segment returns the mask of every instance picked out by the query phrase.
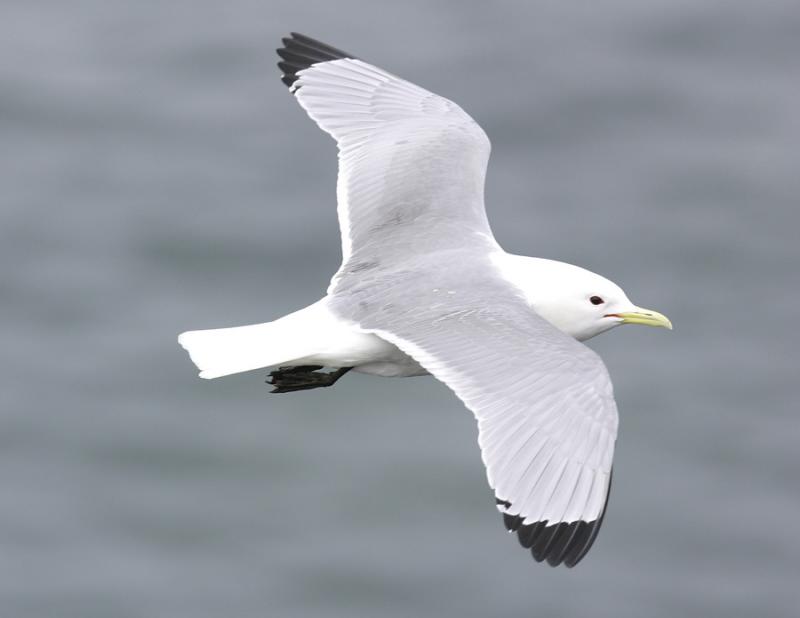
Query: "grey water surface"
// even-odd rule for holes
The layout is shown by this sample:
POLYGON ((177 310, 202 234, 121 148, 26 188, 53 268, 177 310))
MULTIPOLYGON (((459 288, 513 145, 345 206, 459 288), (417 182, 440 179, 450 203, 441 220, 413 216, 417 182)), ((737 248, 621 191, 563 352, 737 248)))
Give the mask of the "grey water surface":
POLYGON ((789 617, 800 612, 800 444, 798 307, 800 298, 800 6, 795 2, 674 1, 522 2, 211 1, 5 0, 0 30, 0 618, 410 617, 789 617), (618 281, 634 301, 670 315, 675 332, 627 327, 591 341, 611 369, 621 416, 613 493, 603 529, 593 550, 574 571, 537 565, 502 528, 480 461, 473 418, 446 388, 429 377, 393 381, 350 374, 333 389, 269 396, 262 372, 203 382, 175 340, 181 330, 267 321, 317 300, 340 261, 335 208, 335 144, 308 119, 280 82, 273 49, 290 29, 320 38, 461 103, 494 141, 486 195, 492 227, 506 250, 575 262, 618 281))

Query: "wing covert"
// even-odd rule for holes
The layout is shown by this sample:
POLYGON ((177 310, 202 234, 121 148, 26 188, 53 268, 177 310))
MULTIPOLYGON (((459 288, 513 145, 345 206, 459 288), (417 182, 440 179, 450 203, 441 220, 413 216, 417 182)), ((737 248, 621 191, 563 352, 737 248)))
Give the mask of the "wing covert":
POLYGON ((437 277, 428 272, 415 272, 413 265, 349 289, 346 294, 334 297, 334 311, 401 348, 452 390, 475 415, 480 433, 478 439, 489 482, 508 529, 516 531, 523 546, 530 548, 535 559, 573 567, 588 551, 601 524, 610 485, 613 453, 618 421, 611 383, 604 364, 592 350, 561 332, 536 314, 509 284, 499 279, 495 272, 467 254, 446 256, 448 268, 437 277))
POLYGON ((456 104, 333 47, 294 33, 279 51, 284 81, 311 118, 336 140, 339 150, 339 172, 337 184, 338 215, 342 236, 343 264, 330 286, 354 271, 360 273, 376 265, 396 262, 412 248, 417 254, 462 245, 467 238, 493 246, 494 242, 484 209, 483 190, 491 143, 479 125, 456 104))

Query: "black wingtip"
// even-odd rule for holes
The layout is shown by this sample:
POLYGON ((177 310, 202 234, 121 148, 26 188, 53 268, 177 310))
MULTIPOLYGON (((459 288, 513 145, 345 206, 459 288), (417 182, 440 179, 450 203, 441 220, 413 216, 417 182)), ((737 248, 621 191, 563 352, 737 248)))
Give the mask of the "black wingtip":
POLYGON ((563 564, 568 567, 573 567, 581 561, 591 547, 595 539, 602 520, 566 522, 550 525, 545 521, 536 522, 529 524, 522 524, 522 518, 515 516, 505 516, 504 521, 508 530, 517 533, 520 544, 531 552, 532 556, 536 562, 546 562, 551 566, 555 567, 563 564))
POLYGON ((282 60, 277 63, 283 74, 281 80, 291 88, 298 79, 297 73, 317 63, 347 58, 356 58, 353 55, 307 36, 292 31, 289 36, 282 39, 283 47, 275 50, 282 60))
MULTIPOLYGON (((522 516, 502 513, 505 527, 510 532, 516 532, 521 545, 530 550, 533 558, 538 562, 546 561, 552 567, 563 565, 569 568, 576 566, 585 556, 593 545, 603 521, 607 508, 611 482, 611 477, 603 511, 596 520, 588 521, 559 522, 551 525, 546 521, 542 521, 525 524, 522 516)), ((510 502, 496 498, 496 503, 507 510, 512 506, 510 502)))

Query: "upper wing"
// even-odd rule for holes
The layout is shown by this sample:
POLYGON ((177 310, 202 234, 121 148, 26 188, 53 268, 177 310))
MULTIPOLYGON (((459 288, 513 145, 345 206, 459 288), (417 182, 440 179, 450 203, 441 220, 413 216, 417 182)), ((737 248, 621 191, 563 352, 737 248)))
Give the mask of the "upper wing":
POLYGON ((339 171, 337 189, 339 223, 342 232, 343 264, 332 285, 349 270, 360 271, 404 257, 412 247, 415 253, 479 242, 494 244, 484 209, 483 194, 485 176, 491 142, 477 123, 456 104, 358 59, 349 54, 294 32, 277 51, 284 61, 279 62, 284 81, 313 120, 336 140, 339 150, 339 171))
POLYGON ((399 347, 455 392, 478 419, 480 446, 489 481, 508 529, 517 531, 523 546, 532 548, 533 557, 553 565, 575 566, 588 551, 601 524, 611 480, 611 469, 618 419, 610 379, 602 361, 592 350, 561 332, 533 312, 510 285, 466 255, 451 255, 437 276, 427 269, 405 270, 355 286, 332 298, 335 312, 399 347))

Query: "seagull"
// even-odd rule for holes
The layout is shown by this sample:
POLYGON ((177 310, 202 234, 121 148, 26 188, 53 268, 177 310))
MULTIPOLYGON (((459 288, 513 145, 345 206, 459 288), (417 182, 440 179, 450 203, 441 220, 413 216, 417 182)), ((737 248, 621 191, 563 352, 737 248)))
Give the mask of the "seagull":
POLYGON ((484 206, 484 183, 491 143, 479 125, 458 105, 342 50, 293 32, 278 50, 282 80, 303 109, 338 145, 337 201, 343 260, 322 300, 272 322, 237 327, 183 332, 178 340, 206 379, 271 367, 268 380, 278 394, 331 386, 350 370, 385 377, 433 376, 450 388, 477 419, 479 444, 489 483, 506 527, 538 562, 574 567, 593 545, 606 510, 619 417, 608 372, 599 356, 581 342, 625 323, 672 329, 669 319, 660 313, 634 305, 618 285, 581 267, 553 260, 509 254, 502 249, 491 232, 484 206))

